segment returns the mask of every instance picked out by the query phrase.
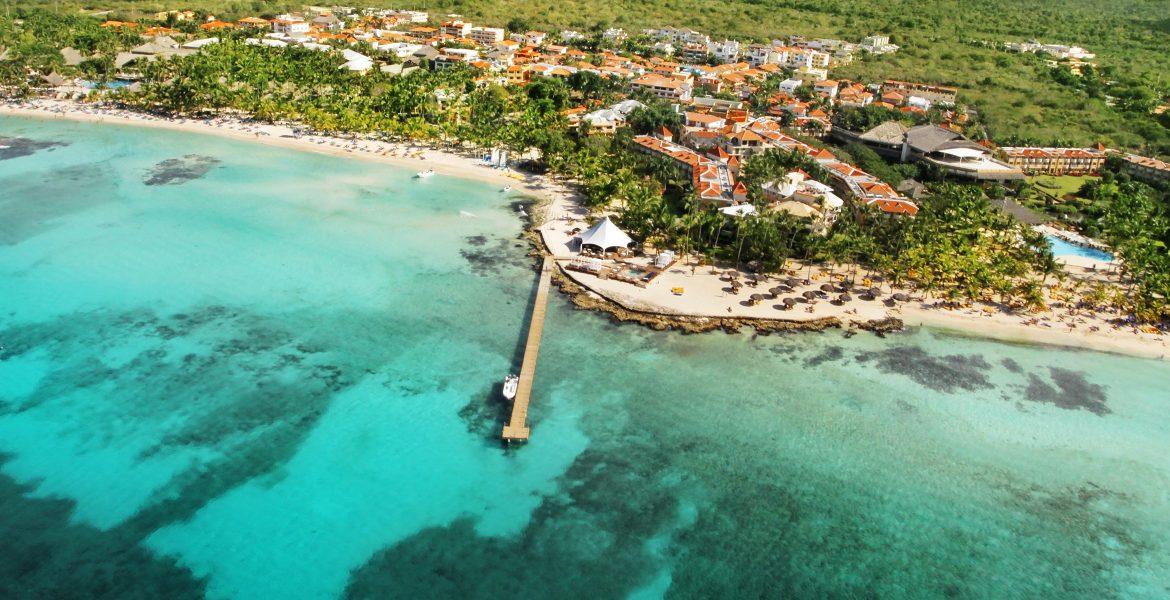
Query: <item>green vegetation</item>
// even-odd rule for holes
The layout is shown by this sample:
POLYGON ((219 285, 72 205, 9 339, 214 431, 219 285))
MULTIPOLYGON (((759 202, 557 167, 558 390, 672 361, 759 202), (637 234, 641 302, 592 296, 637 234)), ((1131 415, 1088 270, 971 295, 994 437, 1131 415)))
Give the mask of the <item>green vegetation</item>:
POLYGON ((1170 221, 1165 200, 1159 201, 1148 187, 1128 182, 1101 191, 1102 195, 1109 194, 1110 205, 1103 222, 1107 239, 1122 260, 1124 270, 1131 278, 1130 288, 1117 300, 1140 321, 1154 321, 1170 318, 1170 306, 1166 303, 1170 296, 1170 221))

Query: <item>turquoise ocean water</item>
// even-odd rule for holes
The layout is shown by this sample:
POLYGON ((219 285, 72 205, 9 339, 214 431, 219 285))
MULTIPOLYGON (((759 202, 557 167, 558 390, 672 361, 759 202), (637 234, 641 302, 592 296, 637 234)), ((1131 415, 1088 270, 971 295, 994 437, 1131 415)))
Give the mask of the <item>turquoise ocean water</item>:
POLYGON ((534 393, 532 443, 504 451, 496 439, 506 408, 496 400, 502 376, 516 367, 534 274, 511 199, 490 186, 441 177, 421 181, 385 166, 193 135, 121 127, 0 118, 0 150, 0 557, 0 598, 222 598, 628 598, 1170 598, 1170 369, 1163 363, 1094 353, 994 343, 922 330, 885 338, 839 334, 686 336, 615 324, 552 298, 534 393))

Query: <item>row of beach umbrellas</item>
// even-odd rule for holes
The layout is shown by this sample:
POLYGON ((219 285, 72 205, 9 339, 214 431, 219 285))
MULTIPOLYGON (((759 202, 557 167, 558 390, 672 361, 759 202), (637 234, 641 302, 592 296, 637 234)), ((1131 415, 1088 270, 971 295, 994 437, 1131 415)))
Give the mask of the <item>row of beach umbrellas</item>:
MULTIPOLYGON (((859 297, 864 300, 871 301, 882 296, 883 292, 880 288, 875 286, 867 288, 858 287, 848 281, 837 284, 826 283, 819 286, 820 292, 810 290, 803 292, 799 298, 786 298, 782 301, 790 307, 799 302, 805 302, 818 297, 822 293, 827 294, 838 293, 837 301, 848 302, 852 300, 851 292, 859 293, 859 297)), ((777 298, 783 294, 793 293, 803 282, 795 277, 785 277, 778 279, 779 284, 767 291, 773 298, 777 298)), ((732 289, 737 291, 743 286, 738 280, 741 275, 737 270, 726 271, 725 276, 731 283, 732 289)), ((893 301, 906 302, 911 299, 906 293, 898 292, 889 296, 893 301)), ((763 294, 755 293, 749 297, 753 303, 758 304, 766 298, 763 294)))

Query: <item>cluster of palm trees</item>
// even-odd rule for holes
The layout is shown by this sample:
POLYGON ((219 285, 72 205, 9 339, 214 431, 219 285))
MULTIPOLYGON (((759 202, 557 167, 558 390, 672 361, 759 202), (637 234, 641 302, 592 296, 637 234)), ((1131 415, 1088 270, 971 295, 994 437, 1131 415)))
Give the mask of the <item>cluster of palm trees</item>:
POLYGON ((1165 198, 1159 200, 1153 190, 1140 183, 1126 182, 1119 185, 1102 222, 1107 240, 1121 260, 1123 278, 1128 281, 1125 297, 1125 308, 1140 321, 1152 322, 1170 319, 1170 224, 1165 198))

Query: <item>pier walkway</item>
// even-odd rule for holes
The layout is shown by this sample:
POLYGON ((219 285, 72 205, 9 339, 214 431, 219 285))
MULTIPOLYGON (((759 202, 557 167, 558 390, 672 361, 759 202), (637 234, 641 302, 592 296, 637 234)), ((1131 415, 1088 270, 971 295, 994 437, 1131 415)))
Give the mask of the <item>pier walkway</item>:
POLYGON ((554 262, 553 257, 545 257, 543 263, 527 337, 516 396, 513 402, 511 416, 508 423, 503 427, 502 438, 505 442, 528 441, 530 430, 526 423, 531 391, 536 368, 547 304, 554 262))

